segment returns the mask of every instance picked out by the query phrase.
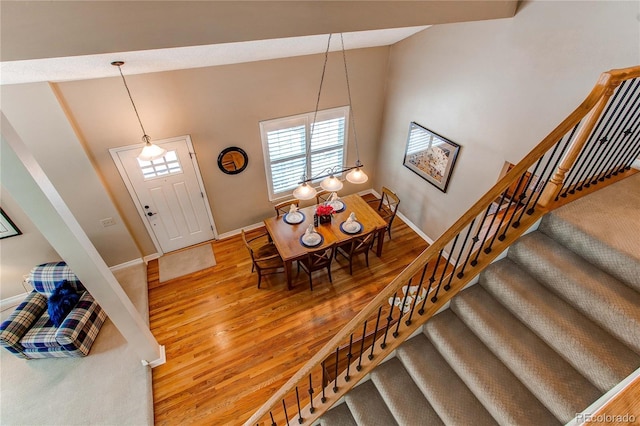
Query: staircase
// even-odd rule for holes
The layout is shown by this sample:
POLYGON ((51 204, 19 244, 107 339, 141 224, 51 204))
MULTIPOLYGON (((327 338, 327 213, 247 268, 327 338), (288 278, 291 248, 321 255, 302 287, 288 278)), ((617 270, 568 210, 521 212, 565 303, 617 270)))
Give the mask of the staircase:
POLYGON ((507 257, 492 264, 480 276, 479 283, 462 291, 451 301, 450 306, 425 324, 421 333, 403 343, 396 351, 396 356, 381 364, 371 372, 370 377, 345 395, 344 402, 335 406, 320 418, 319 425, 493 425, 550 425, 567 423, 640 366, 640 173, 567 205, 545 216, 537 230, 522 237, 510 247, 507 257))

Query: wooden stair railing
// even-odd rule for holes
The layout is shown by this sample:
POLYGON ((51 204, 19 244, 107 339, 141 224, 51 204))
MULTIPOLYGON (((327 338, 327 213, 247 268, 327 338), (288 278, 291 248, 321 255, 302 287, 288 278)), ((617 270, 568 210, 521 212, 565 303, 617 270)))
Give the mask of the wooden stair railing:
POLYGON ((546 213, 564 204, 633 174, 630 166, 640 154, 640 66, 604 72, 586 99, 539 144, 504 176, 443 234, 396 277, 359 313, 306 363, 247 420, 245 425, 310 425, 420 327, 546 213), (336 353, 338 358, 333 365, 347 366, 337 378, 325 376, 324 361, 336 353), (402 286, 416 286, 416 293, 421 294, 426 289, 427 296, 421 299, 408 296, 402 286), (498 215, 492 210, 496 203, 502 207, 498 215), (368 342, 366 350, 361 342, 368 342))

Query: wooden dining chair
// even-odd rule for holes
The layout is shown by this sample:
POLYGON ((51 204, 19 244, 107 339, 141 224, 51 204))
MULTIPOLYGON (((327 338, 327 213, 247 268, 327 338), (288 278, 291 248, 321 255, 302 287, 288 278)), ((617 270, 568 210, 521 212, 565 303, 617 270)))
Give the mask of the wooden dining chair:
POLYGON ((399 206, 400 200, 396 193, 383 186, 382 189, 382 195, 380 199, 369 200, 368 202, 378 213, 385 221, 387 224, 387 231, 391 240, 391 227, 399 206))
POLYGON ((327 201, 331 194, 331 192, 326 190, 322 190, 316 193, 316 200, 318 205, 323 203, 327 201))
POLYGON ((288 213, 291 205, 296 205, 296 207, 299 207, 299 200, 297 199, 292 199, 279 203, 274 206, 276 213, 276 214, 278 218, 282 214, 288 213))
POLYGON ((241 230, 242 238, 245 245, 250 254, 252 262, 252 272, 257 271, 258 275, 258 288, 260 288, 262 276, 272 274, 284 272, 284 263, 275 246, 268 238, 268 233, 262 233, 248 238, 244 230, 241 230))
POLYGON ((298 259, 298 274, 301 268, 309 275, 310 290, 313 291, 312 276, 312 272, 326 268, 330 282, 332 282, 331 271, 331 266, 334 256, 335 245, 333 243, 331 246, 322 248, 314 251, 309 252, 304 256, 298 259))
POLYGON ((340 254, 349 260, 349 272, 352 276, 353 260, 358 254, 364 254, 367 268, 369 266, 368 255, 373 243, 377 231, 375 229, 367 234, 360 235, 344 243, 337 246, 335 252, 336 259, 339 253, 340 254))

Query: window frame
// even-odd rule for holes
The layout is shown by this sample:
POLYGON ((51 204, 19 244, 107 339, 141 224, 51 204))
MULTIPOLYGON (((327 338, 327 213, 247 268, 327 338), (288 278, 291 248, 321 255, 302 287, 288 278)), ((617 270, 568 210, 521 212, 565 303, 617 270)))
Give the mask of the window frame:
MULTIPOLYGON (((311 142, 310 133, 315 112, 310 112, 297 115, 262 121, 260 122, 261 144, 262 142, 264 164, 270 202, 290 197, 290 195, 297 185, 292 187, 279 192, 274 192, 274 183, 272 175, 272 164, 277 164, 297 158, 305 158, 305 172, 307 177, 311 177, 312 165, 311 159, 313 154, 332 151, 336 150, 339 144, 321 148, 312 151, 310 146, 311 142), (268 132, 301 126, 305 127, 304 136, 305 149, 303 154, 294 154, 272 161, 270 157, 268 141, 267 136, 268 132)), ((338 118, 344 118, 344 132, 342 136, 342 164, 338 164, 341 168, 345 168, 347 163, 348 143, 350 110, 348 105, 344 106, 317 111, 316 121, 320 122, 338 118)), ((323 179, 314 179, 311 183, 314 187, 319 187, 319 182, 323 179)), ((343 173, 337 173, 336 176, 341 176, 343 173)))

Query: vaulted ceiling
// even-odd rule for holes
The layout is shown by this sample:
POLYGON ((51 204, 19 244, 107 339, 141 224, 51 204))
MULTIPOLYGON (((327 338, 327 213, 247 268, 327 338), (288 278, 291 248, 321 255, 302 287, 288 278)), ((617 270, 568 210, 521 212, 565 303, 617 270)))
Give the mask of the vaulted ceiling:
MULTIPOLYGON (((449 1, 1 1, 0 27, 1 84, 11 84, 38 81, 59 81, 113 76, 113 72, 108 65, 113 60, 127 61, 127 74, 132 74, 225 64, 318 53, 326 49, 326 33, 345 33, 345 47, 349 49, 389 45, 433 25, 457 22, 513 17, 517 6, 517 0, 449 1)), ((331 50, 339 49, 339 45, 334 43, 331 50)))

